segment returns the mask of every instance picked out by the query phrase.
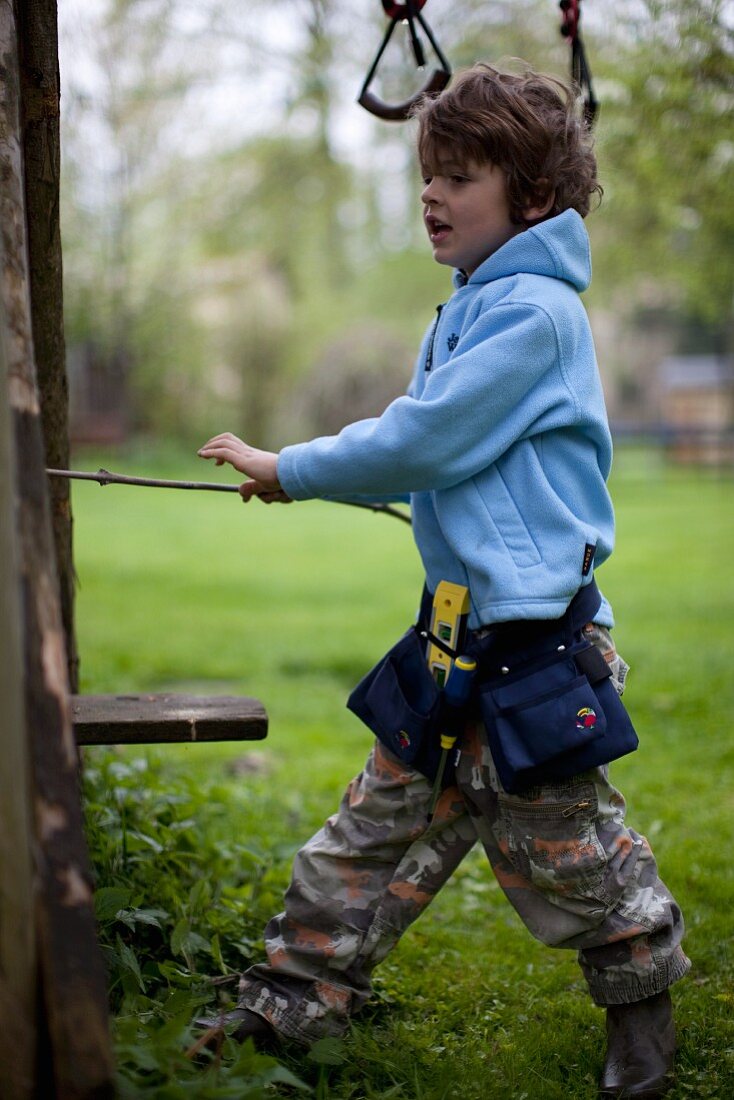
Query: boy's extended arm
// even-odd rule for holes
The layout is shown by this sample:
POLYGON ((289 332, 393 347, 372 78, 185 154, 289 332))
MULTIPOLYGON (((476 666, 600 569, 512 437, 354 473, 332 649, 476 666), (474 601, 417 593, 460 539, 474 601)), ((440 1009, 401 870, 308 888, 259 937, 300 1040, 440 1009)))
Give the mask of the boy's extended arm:
MULTIPOLYGON (((252 448, 228 434, 214 438, 198 453, 231 463, 255 480, 240 489, 246 500, 254 494, 266 499, 306 499, 319 497, 380 499, 415 492, 447 488, 470 478, 493 463, 519 439, 543 431, 606 422, 598 376, 595 370, 569 381, 555 324, 543 308, 535 304, 507 303, 479 315, 448 362, 428 373, 421 397, 404 396, 393 402, 381 416, 352 423, 335 435, 284 448, 278 456, 252 448)), ((564 354, 569 362, 575 358, 573 347, 564 354)), ((592 353, 579 358, 594 363, 592 353)), ((600 465, 606 465, 606 456, 600 454, 600 465)))
POLYGON ((279 481, 292 499, 357 494, 405 493, 446 488, 467 479, 487 467, 519 439, 533 432, 576 423, 585 416, 561 366, 556 328, 544 309, 532 304, 502 304, 481 315, 464 336, 451 361, 429 373, 421 398, 397 398, 380 417, 354 422, 336 435, 284 448, 277 459, 279 481))
MULTIPOLYGON (((251 479, 239 486, 240 495, 246 503, 256 495, 263 503, 292 503, 293 499, 281 487, 277 478, 277 454, 253 448, 232 433, 222 433, 208 441, 197 453, 202 458, 215 460, 216 466, 227 462, 251 479)), ((329 499, 365 503, 409 503, 409 495, 405 493, 395 494, 352 494, 332 495, 329 499)))

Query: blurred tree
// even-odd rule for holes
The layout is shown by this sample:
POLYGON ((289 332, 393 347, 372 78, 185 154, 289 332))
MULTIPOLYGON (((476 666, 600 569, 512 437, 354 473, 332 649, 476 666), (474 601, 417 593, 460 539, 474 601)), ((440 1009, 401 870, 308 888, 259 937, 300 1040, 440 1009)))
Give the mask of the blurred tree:
MULTIPOLYGON (((175 0, 109 0, 96 27, 94 56, 99 68, 92 97, 72 91, 66 117, 65 237, 67 250, 68 322, 73 363, 109 380, 134 375, 133 428, 199 432, 202 406, 214 413, 218 401, 248 408, 245 424, 254 441, 265 433, 270 390, 284 362, 292 299, 305 302, 335 292, 347 276, 341 206, 349 191, 350 167, 339 161, 332 150, 332 69, 334 0, 275 4, 299 21, 299 33, 255 58, 251 69, 242 62, 255 51, 251 17, 245 30, 232 19, 233 6, 213 0, 204 5, 212 19, 204 34, 208 49, 192 48, 186 4, 175 0), (270 136, 230 134, 219 151, 181 123, 192 88, 232 76, 236 64, 231 57, 233 35, 246 54, 240 56, 242 90, 253 70, 290 67, 277 100, 283 132, 270 136), (198 401, 190 392, 199 378, 198 401)), ((122 391, 114 396, 118 407, 129 400, 122 391)), ((255 18, 269 7, 256 4, 255 18)))
MULTIPOLYGON (((170 148, 165 132, 174 129, 185 90, 202 74, 202 57, 176 49, 176 7, 167 0, 111 0, 92 12, 77 13, 76 34, 93 33, 92 74, 81 68, 69 75, 64 117, 64 240, 67 263, 66 294, 67 337, 76 371, 88 392, 98 392, 108 417, 102 432, 111 438, 126 430, 129 419, 135 427, 147 426, 147 407, 136 399, 141 391, 129 384, 140 362, 136 342, 137 333, 150 329, 147 303, 153 298, 161 299, 149 281, 150 236, 163 230, 149 202, 151 189, 170 148)), ((171 245, 163 251, 170 257, 171 245)))
POLYGON ((734 288, 734 203, 731 198, 734 145, 731 122, 734 105, 734 39, 731 6, 723 0, 642 0, 622 5, 610 41, 599 40, 599 72, 603 74, 605 94, 599 126, 599 148, 605 185, 604 217, 594 220, 596 278, 603 294, 610 284, 624 287, 629 298, 652 297, 650 304, 668 303, 708 326, 723 327, 730 323, 734 288))

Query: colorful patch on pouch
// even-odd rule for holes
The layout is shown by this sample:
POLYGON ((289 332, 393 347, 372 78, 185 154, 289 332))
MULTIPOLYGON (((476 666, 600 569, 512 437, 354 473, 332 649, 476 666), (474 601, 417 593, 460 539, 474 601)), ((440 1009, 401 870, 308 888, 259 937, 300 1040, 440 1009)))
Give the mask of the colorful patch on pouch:
POLYGON ((408 734, 405 730, 399 730, 399 739, 400 745, 404 748, 409 747, 411 743, 410 738, 408 734))
POLYGON ((577 712, 576 721, 576 727, 579 729, 592 729, 595 727, 597 720, 596 712, 591 707, 583 707, 577 712))

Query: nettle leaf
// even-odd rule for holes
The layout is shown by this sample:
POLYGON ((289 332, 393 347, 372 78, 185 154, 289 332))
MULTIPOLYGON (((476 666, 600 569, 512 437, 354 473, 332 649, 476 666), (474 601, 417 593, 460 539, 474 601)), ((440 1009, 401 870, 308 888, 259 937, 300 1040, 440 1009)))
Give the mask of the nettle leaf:
POLYGON ((154 926, 158 928, 162 928, 162 921, 168 920, 169 914, 165 910, 159 909, 138 908, 130 910, 130 915, 134 923, 140 923, 154 926))
POLYGON ((113 886, 115 887, 103 887, 95 891, 94 898, 94 907, 96 919, 101 922, 113 920, 120 911, 128 907, 132 896, 132 891, 128 888, 113 886))
POLYGON ((346 1059, 345 1048, 345 1044, 343 1040, 330 1037, 326 1037, 314 1043, 311 1047, 308 1053, 308 1058, 320 1065, 330 1065, 335 1066, 343 1064, 346 1059))
POLYGON ((157 854, 164 852, 164 847, 159 841, 152 837, 137 830, 130 830, 128 834, 129 838, 136 840, 142 845, 144 845, 152 849, 157 854))
POLYGON ((179 955, 183 953, 183 949, 187 938, 191 931, 189 922, 186 918, 182 918, 175 926, 170 941, 171 950, 174 955, 179 955))
POLYGON ((268 1072, 266 1076, 266 1080, 268 1084, 283 1084, 298 1090, 303 1091, 312 1092, 310 1086, 296 1076, 284 1066, 278 1065, 268 1072))
POLYGON ((155 1032, 155 1041, 160 1047, 168 1046, 178 1050, 183 1050, 188 1044, 183 1041, 189 1036, 189 1029, 192 1015, 195 1011, 194 1005, 182 1001, 179 1011, 164 1022, 155 1032))
POLYGON ((188 1020, 201 1005, 206 1004, 210 994, 195 995, 188 989, 184 990, 180 989, 175 991, 168 996, 163 1004, 163 1013, 172 1018, 184 1013, 188 1013, 188 1020))
POLYGON ((121 1069, 127 1064, 137 1070, 155 1071, 162 1068, 157 1053, 151 1046, 149 1041, 140 1041, 127 1044, 117 1043, 115 1051, 117 1063, 121 1069))
POLYGON ((270 1086, 274 1084, 285 1084, 288 1088, 311 1093, 312 1088, 280 1063, 271 1055, 257 1052, 251 1041, 241 1044, 230 1038, 224 1045, 225 1063, 220 1067, 217 1087, 222 1091, 215 1094, 217 1099, 232 1096, 237 1100, 263 1100, 263 1097, 270 1094, 270 1086), (234 1060, 228 1064, 226 1060, 230 1053, 234 1055, 234 1060), (229 1088, 236 1090, 230 1093, 229 1088))
POLYGON ((211 946, 209 941, 191 929, 189 922, 186 918, 182 918, 175 927, 171 937, 171 951, 175 954, 181 954, 185 957, 199 953, 203 951, 210 952, 211 946))
POLYGON ((170 960, 163 960, 156 963, 160 974, 167 982, 174 984, 184 984, 189 985, 191 976, 186 970, 182 969, 180 965, 170 960))
POLYGON ((208 904, 211 899, 211 890, 209 882, 205 879, 199 879, 194 885, 189 893, 189 905, 192 912, 208 904))
MULTIPOLYGON (((157 1100, 187 1100, 187 1097, 196 1096, 197 1082, 192 1082, 188 1084, 180 1083, 170 1083, 166 1085, 157 1087, 155 1095, 157 1100)), ((197 1095, 201 1095, 200 1091, 197 1095)))
POLYGON ((219 967, 222 974, 228 974, 228 969, 223 958, 219 933, 215 933, 212 937, 211 942, 211 954, 213 959, 219 967))
POLYGON ((130 929, 134 931, 135 926, 135 922, 132 916, 132 912, 129 910, 120 910, 116 915, 117 920, 125 925, 130 929))
POLYGON ((134 952, 128 945, 124 944, 119 935, 116 938, 116 954, 123 970, 133 974, 137 981, 142 992, 145 992, 145 984, 141 972, 138 960, 134 952))

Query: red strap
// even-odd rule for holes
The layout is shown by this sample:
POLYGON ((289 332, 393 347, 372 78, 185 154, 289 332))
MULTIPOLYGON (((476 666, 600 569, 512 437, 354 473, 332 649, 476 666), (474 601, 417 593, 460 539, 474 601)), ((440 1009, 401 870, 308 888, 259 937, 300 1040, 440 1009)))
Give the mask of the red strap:
MULTIPOLYGON (((409 12, 406 4, 395 3, 390 0, 382 0, 382 5, 385 12, 390 19, 397 20, 407 19, 409 12)), ((428 0, 413 0, 412 8, 414 13, 420 11, 428 0)))
POLYGON ((561 34, 572 42, 575 40, 578 34, 579 21, 580 17, 579 4, 580 0, 560 0, 559 6, 562 12, 561 34))

